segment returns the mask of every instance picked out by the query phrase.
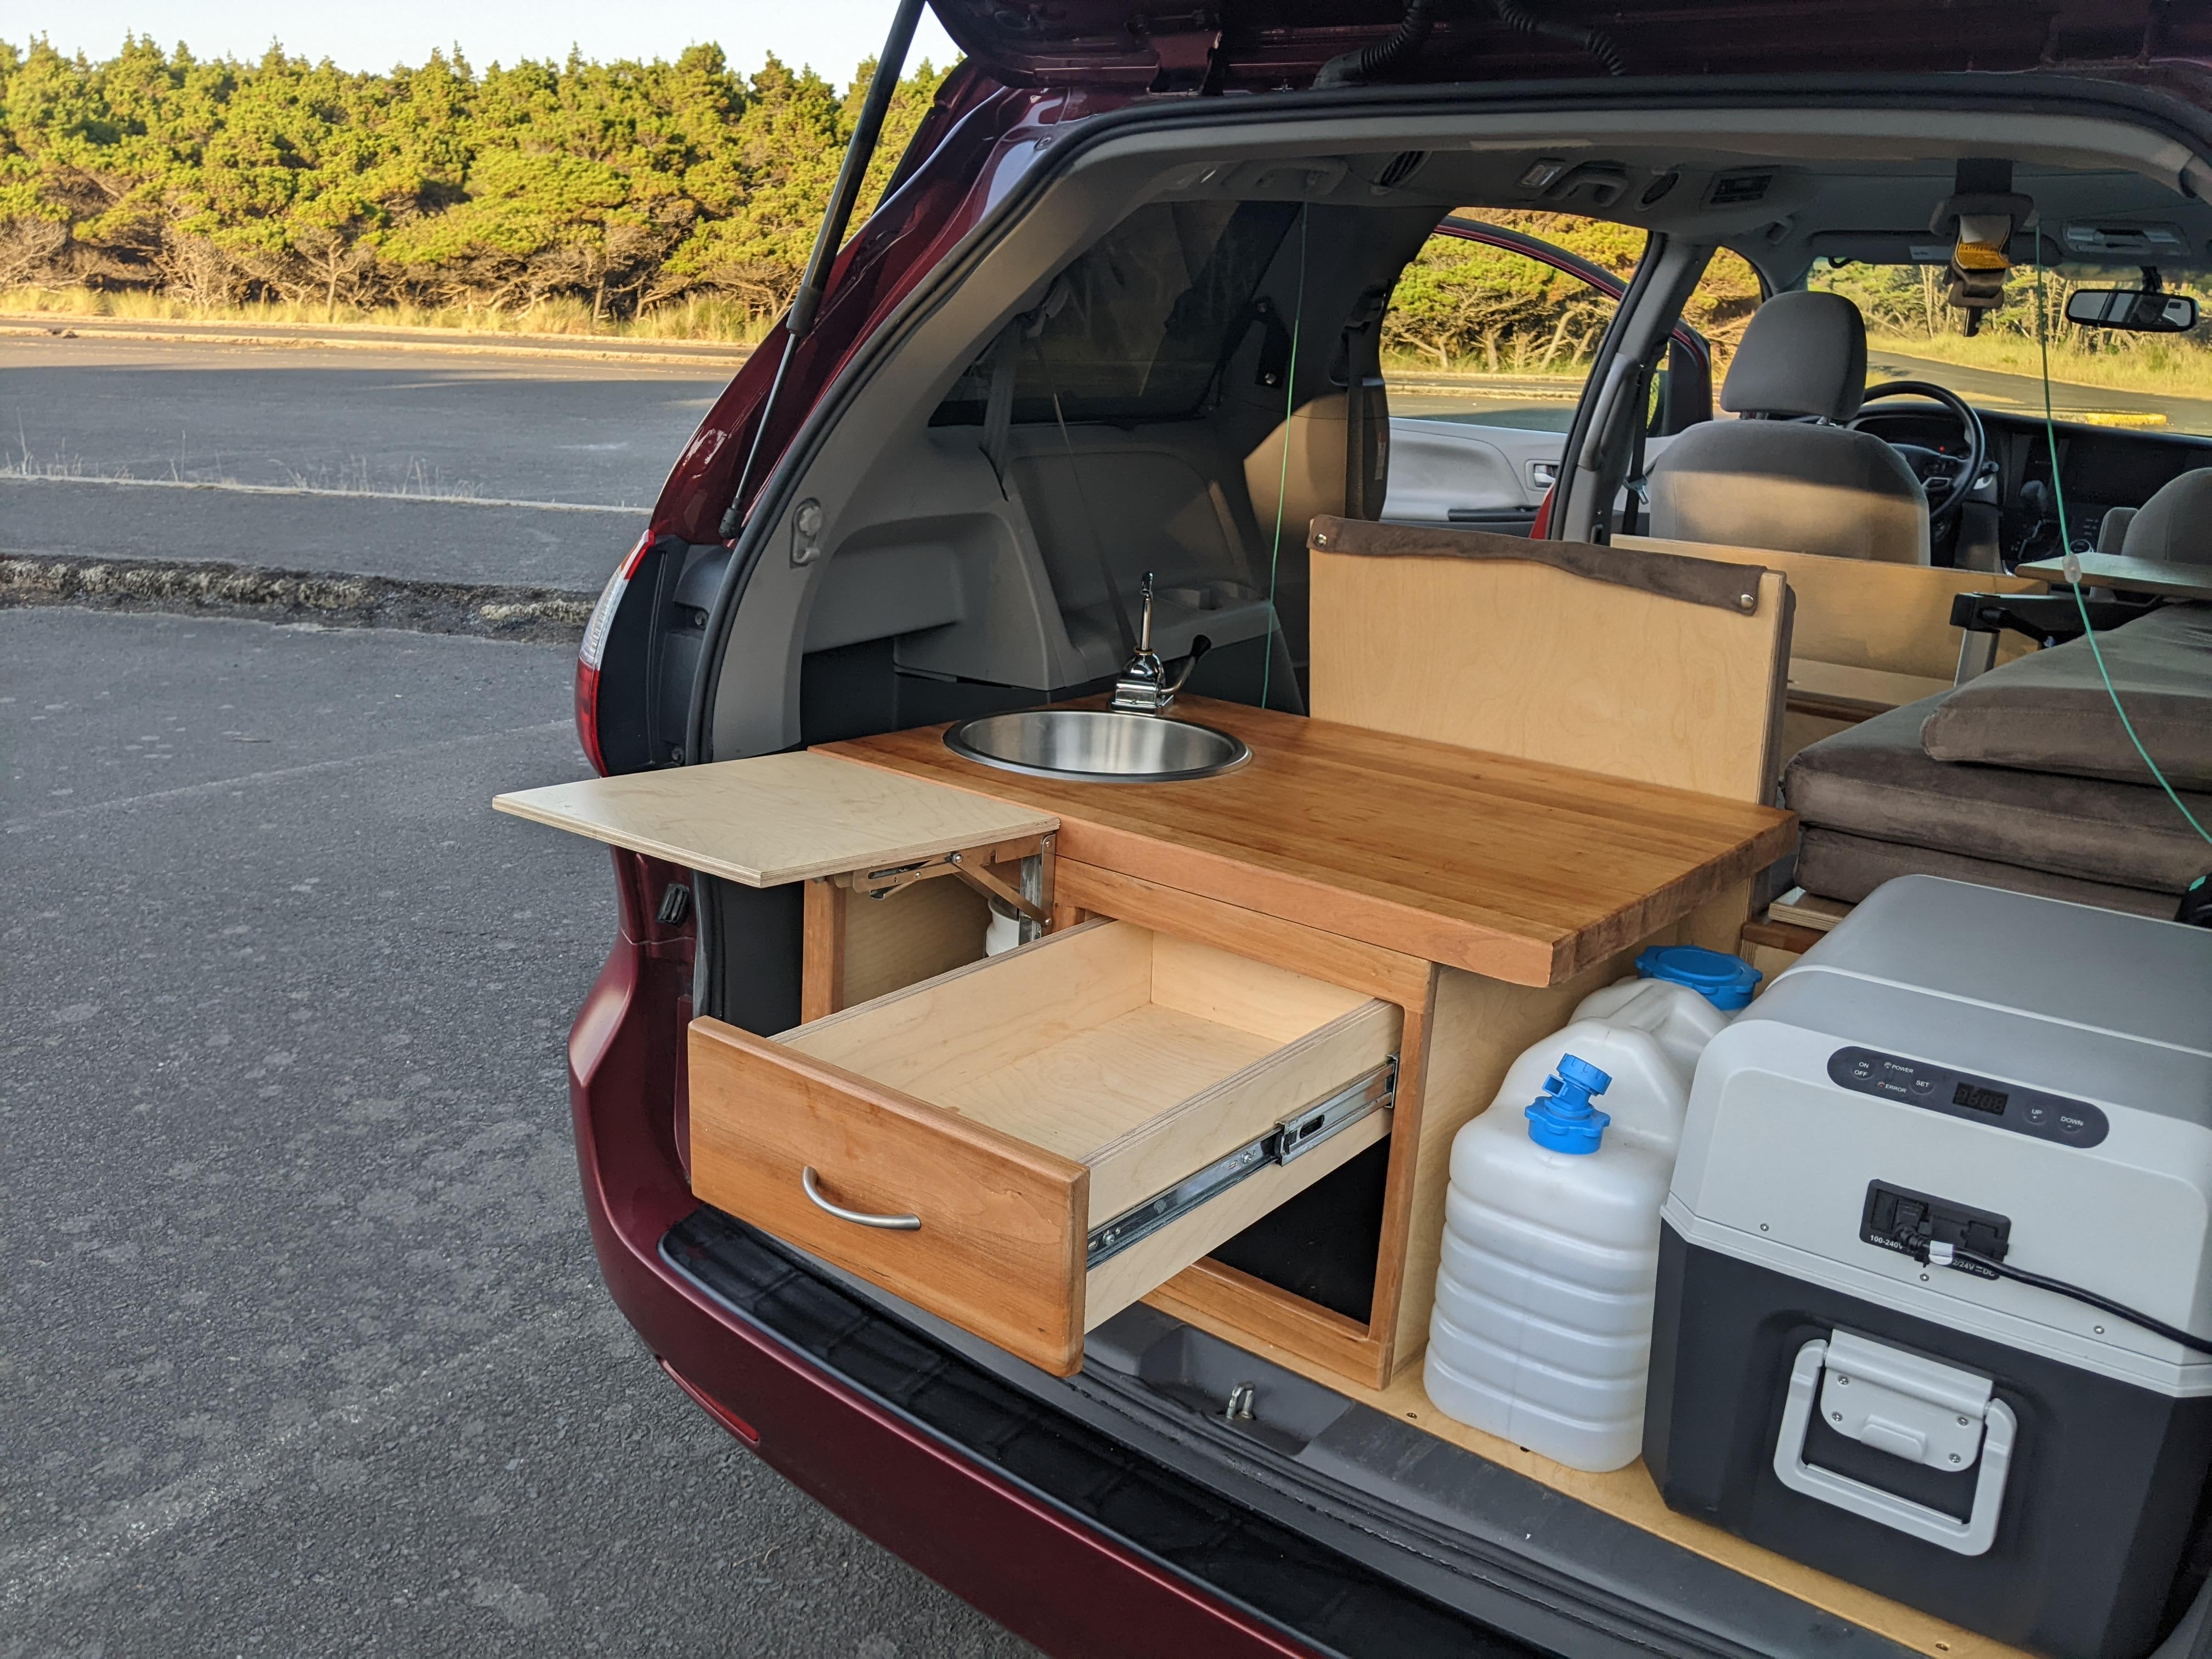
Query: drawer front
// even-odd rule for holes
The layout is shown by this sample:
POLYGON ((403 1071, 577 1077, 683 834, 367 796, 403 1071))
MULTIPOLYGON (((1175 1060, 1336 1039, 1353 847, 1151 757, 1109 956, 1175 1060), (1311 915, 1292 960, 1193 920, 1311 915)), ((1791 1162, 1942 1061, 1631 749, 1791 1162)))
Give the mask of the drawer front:
POLYGON ((690 1030, 690 1078, 693 1189, 701 1199, 919 1305, 1046 1370, 1066 1376, 1079 1367, 1083 1343, 1088 1169, 837 1066, 706 1018, 690 1030), (807 1194, 802 1173, 811 1168, 822 1201, 854 1212, 915 1218, 919 1226, 892 1231, 839 1218, 807 1194))

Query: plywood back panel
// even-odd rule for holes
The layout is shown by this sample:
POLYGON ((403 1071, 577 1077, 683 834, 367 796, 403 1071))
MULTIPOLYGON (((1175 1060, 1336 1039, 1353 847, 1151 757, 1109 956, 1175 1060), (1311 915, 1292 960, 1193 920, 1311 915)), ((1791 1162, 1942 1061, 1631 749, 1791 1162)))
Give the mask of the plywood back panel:
POLYGON ((1759 579, 1756 609, 1749 615, 1579 576, 1534 562, 1352 556, 1315 551, 1311 708, 1316 718, 1737 799, 1762 802, 1770 798, 1788 629, 1783 577, 1771 572, 1759 579))
MULTIPOLYGON (((1796 596, 1792 653, 1798 659, 1940 680, 1947 687, 1955 675, 1961 635, 1948 622, 1952 598, 1961 592, 2043 592, 2043 582, 2002 574, 1911 566, 1793 552, 1741 548, 1620 535, 1613 544, 1765 567, 1784 573, 1796 596)), ((2033 641, 2008 634, 2001 638, 1999 660, 2009 660, 2034 648, 2033 641)))
POLYGON ((849 895, 843 907, 843 975, 837 1006, 854 1006, 982 958, 989 908, 981 895, 959 879, 939 878, 915 883, 882 899, 849 895))
POLYGON ((1154 935, 1152 998, 1165 1006, 1259 1035, 1276 1044, 1288 1043, 1360 1006, 1366 999, 1360 994, 1288 969, 1161 933, 1154 935))

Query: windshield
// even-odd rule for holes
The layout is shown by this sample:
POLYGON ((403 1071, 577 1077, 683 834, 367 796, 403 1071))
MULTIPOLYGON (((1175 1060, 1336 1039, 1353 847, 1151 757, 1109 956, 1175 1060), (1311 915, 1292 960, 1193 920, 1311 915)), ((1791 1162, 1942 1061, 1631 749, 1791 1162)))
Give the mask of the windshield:
MULTIPOLYGON (((1960 331, 1960 313, 1944 302, 1944 270, 1934 265, 1883 265, 1818 259, 1807 286, 1843 295, 1857 304, 1868 325, 1868 385, 1905 380, 1936 380, 1985 411, 2041 416, 2044 409, 2041 360, 2036 332, 2036 280, 2033 268, 2016 268, 2007 281, 2005 304, 1986 316, 1972 338, 1960 331)), ((2079 287, 2140 287, 2141 270, 2069 265, 2045 271, 2043 291, 2049 340, 2051 412, 2059 421, 2191 435, 2212 435, 2212 287, 2197 273, 2164 275, 2165 289, 2202 301, 2207 319, 2185 335, 2147 334, 2081 328, 2066 320, 2066 300, 2079 287)))

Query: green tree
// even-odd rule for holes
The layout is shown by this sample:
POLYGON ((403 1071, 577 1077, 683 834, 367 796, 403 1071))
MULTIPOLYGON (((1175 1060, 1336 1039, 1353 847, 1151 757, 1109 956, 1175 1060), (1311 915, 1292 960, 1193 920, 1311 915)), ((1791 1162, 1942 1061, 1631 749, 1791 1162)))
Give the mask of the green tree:
MULTIPOLYGON (((134 36, 106 61, 63 56, 40 38, 21 49, 0 41, 0 287, 31 283, 151 289, 210 305, 272 298, 337 307, 398 301, 521 313, 558 295, 582 302, 597 322, 691 295, 721 295, 761 319, 780 310, 796 285, 872 66, 847 91, 772 59, 750 78, 733 73, 718 46, 694 46, 672 62, 524 62, 478 72, 457 52, 377 75, 353 74, 272 50, 257 61, 208 60, 134 36)), ((927 64, 902 82, 863 207, 870 206, 944 78, 927 64)))

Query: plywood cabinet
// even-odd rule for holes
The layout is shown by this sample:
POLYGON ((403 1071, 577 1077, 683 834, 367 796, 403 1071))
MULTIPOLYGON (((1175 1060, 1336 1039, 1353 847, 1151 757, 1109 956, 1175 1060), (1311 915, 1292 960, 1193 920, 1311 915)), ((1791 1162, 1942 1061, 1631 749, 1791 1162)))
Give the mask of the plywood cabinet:
POLYGON ((788 754, 504 796, 502 809, 753 885, 805 883, 804 1025, 769 1037, 702 1018, 690 1035, 691 1168, 698 1196, 1053 1371, 1079 1365, 1084 1332, 1139 1297, 1235 1340, 1264 1344, 1358 1384, 1380 1387, 1416 1361, 1425 1337, 1451 1137, 1490 1101, 1510 1060, 1649 942, 1733 943, 1747 880, 1793 842, 1790 817, 1765 806, 1381 732, 1187 699, 1190 716, 1236 732, 1255 758, 1229 775, 1175 786, 1077 784, 995 771, 954 756, 934 728, 788 754), (1209 1253, 1371 1150, 1384 1163, 1381 1218, 1331 1243, 1373 1270, 1364 1305, 1329 1307, 1208 1257, 1209 1253), (1054 932, 1021 950, 981 961, 980 876, 1010 883, 1025 860, 1054 932), (1285 1158, 1285 1139, 1326 1119, 1329 1133, 1285 1158))
POLYGON ((1079 1366, 1082 1334, 1390 1132, 1389 1085, 1403 1022, 1391 1005, 1271 965, 1121 921, 1095 922, 765 1040, 707 1018, 694 1024, 690 1061, 693 1187, 701 1197, 1056 1373, 1079 1366))

